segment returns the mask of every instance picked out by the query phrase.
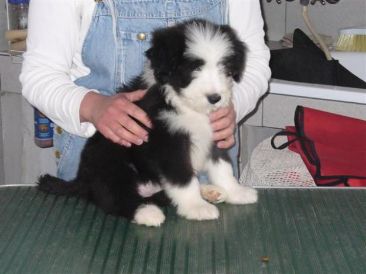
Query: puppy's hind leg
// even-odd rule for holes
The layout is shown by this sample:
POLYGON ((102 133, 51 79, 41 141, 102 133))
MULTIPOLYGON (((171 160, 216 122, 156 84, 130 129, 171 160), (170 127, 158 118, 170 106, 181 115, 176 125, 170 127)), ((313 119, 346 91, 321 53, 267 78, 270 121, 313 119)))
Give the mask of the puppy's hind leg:
POLYGON ((117 180, 114 178, 105 178, 101 179, 95 178, 89 182, 93 182, 91 190, 92 191, 90 199, 108 214, 111 214, 117 216, 121 216, 138 224, 149 226, 158 226, 165 221, 165 217, 163 213, 153 200, 148 200, 139 194, 135 186, 136 178, 125 172, 125 180, 117 180))
POLYGON ((153 226, 160 226, 165 220, 165 216, 161 209, 157 205, 154 201, 149 201, 140 196, 136 193, 129 193, 129 195, 125 195, 121 196, 114 200, 109 198, 108 205, 105 202, 102 207, 106 212, 115 215, 122 216, 140 225, 153 226))
MULTIPOLYGON (((152 196, 145 197, 142 195, 143 199, 143 203, 135 210, 133 221, 138 224, 142 225, 151 226, 160 226, 165 220, 165 216, 159 206, 167 206, 171 203, 170 199, 166 196, 165 192, 161 190, 161 187, 154 186, 153 190, 154 189, 160 189, 159 191, 151 195, 152 196)), ((139 185, 138 190, 139 195, 144 194, 152 194, 147 189, 146 185, 139 185)), ((150 183, 147 187, 151 187, 150 183)))
POLYGON ((245 187, 239 184, 237 180, 233 174, 233 170, 231 164, 227 161, 221 158, 216 159, 212 159, 207 163, 207 167, 208 175, 210 180, 213 184, 222 188, 226 191, 226 196, 225 201, 232 204, 249 204, 257 202, 257 191, 254 189, 249 187, 245 187))
POLYGON ((175 185, 168 183, 164 184, 164 188, 168 196, 172 201, 173 204, 177 206, 177 210, 178 214, 188 219, 197 220, 206 220, 217 219, 219 216, 219 212, 216 206, 209 203, 202 198, 200 192, 199 182, 197 177, 193 177, 190 182, 183 186, 175 185))
POLYGON ((133 220, 136 224, 156 227, 161 225, 165 220, 165 216, 161 209, 156 205, 151 203, 147 203, 149 204, 143 204, 138 207, 135 212, 133 220))

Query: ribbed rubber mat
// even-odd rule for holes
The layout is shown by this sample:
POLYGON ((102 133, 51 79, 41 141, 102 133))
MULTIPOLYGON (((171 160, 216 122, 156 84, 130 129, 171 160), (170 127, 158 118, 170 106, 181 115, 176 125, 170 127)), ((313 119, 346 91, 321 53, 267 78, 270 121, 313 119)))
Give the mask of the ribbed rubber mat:
POLYGON ((159 228, 148 228, 129 223, 122 219, 106 215, 94 206, 76 198, 55 197, 38 192, 32 187, 0 188, 0 273, 34 273, 38 274, 69 273, 81 274, 86 273, 162 273, 190 274, 199 273, 231 274, 238 273, 278 273, 283 274, 366 273, 366 190, 314 189, 260 189, 259 204, 245 206, 219 205, 221 215, 218 220, 199 222, 185 220, 177 216, 173 208, 166 209, 167 221, 159 228))

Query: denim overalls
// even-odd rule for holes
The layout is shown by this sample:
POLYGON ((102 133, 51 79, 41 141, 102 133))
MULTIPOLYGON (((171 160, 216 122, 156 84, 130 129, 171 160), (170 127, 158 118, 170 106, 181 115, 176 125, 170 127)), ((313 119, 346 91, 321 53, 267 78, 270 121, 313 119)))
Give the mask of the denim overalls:
MULTIPOLYGON (((75 84, 91 89, 97 89, 103 94, 110 95, 114 94, 116 89, 142 72, 144 61, 144 52, 149 48, 151 33, 154 29, 169 26, 181 21, 194 18, 202 18, 220 24, 227 23, 226 0, 115 0, 116 26, 116 41, 113 31, 113 26, 111 13, 107 6, 102 2, 97 3, 89 30, 84 42, 82 50, 82 59, 84 63, 90 70, 90 74, 76 80, 75 84)), ((76 176, 81 151, 87 139, 76 136, 57 128, 54 139, 58 169, 57 176, 68 181, 76 176)), ((231 150, 231 154, 237 155, 237 148, 231 150)))

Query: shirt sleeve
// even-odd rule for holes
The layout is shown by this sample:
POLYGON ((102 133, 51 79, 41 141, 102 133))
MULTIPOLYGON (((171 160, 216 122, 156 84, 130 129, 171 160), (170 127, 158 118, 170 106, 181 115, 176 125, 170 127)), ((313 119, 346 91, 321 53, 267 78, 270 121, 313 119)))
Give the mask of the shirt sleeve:
POLYGON ((20 79, 22 86, 22 94, 30 103, 50 118, 53 122, 69 132, 80 136, 87 137, 91 136, 95 131, 94 126, 90 123, 80 123, 79 109, 83 97, 91 90, 75 85, 71 76, 71 70, 73 65, 73 61, 80 39, 80 27, 81 23, 80 0, 33 0, 30 1, 28 25, 27 50, 24 54, 24 59, 20 79))
POLYGON ((269 66, 270 52, 265 43, 264 36, 264 24, 261 12, 260 4, 260 0, 231 0, 229 7, 229 16, 230 24, 237 32, 239 36, 246 45, 247 49, 246 64, 243 77, 240 83, 234 83, 233 102, 237 117, 237 122, 239 122, 250 112, 254 109, 259 99, 268 89, 268 82, 271 76, 271 72, 269 66))

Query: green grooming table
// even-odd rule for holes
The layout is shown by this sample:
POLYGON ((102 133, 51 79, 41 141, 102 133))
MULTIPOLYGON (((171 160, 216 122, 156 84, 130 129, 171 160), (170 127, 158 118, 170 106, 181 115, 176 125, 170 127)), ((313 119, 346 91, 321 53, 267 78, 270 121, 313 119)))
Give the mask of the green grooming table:
POLYGON ((259 202, 253 205, 237 206, 223 204, 219 205, 221 215, 218 220, 198 222, 185 220, 177 216, 173 208, 167 208, 165 212, 167 216, 166 222, 159 228, 148 228, 127 222, 123 219, 107 215, 93 205, 76 198, 57 197, 38 192, 33 186, 10 186, 0 188, 0 273, 34 273, 38 274, 69 273, 81 274, 86 273, 142 273, 174 273, 179 274, 210 273, 221 274, 250 273, 259 274, 263 273, 296 274, 330 273, 335 274, 366 273, 366 189, 259 189, 259 202))

